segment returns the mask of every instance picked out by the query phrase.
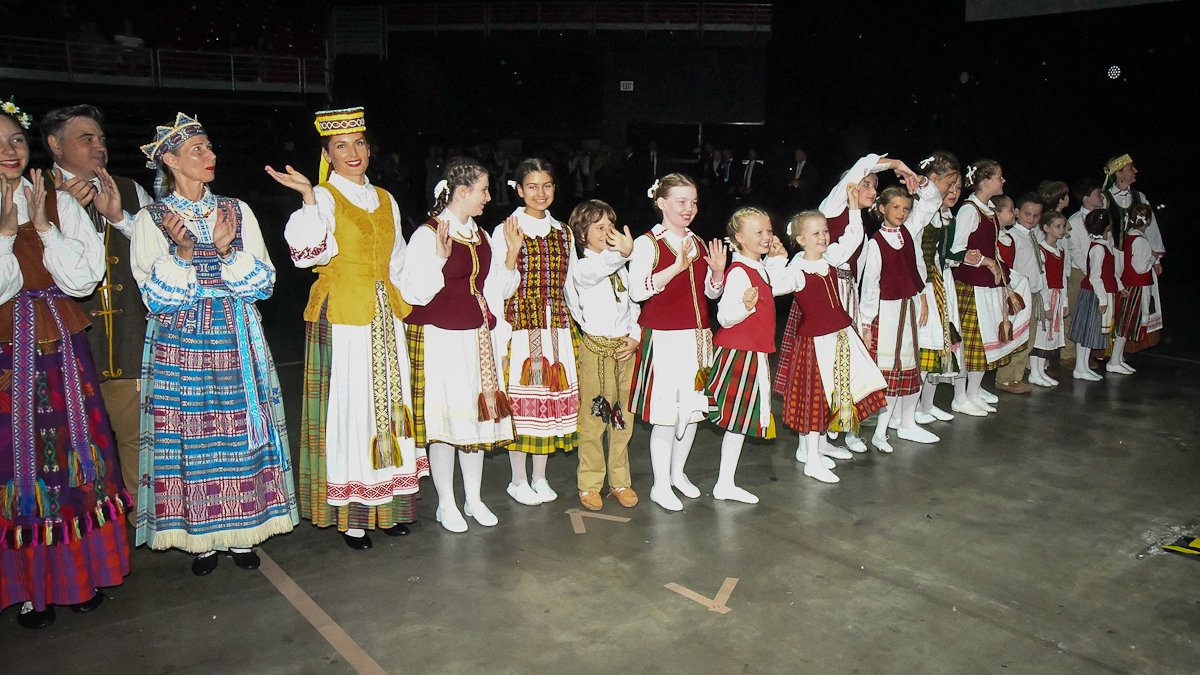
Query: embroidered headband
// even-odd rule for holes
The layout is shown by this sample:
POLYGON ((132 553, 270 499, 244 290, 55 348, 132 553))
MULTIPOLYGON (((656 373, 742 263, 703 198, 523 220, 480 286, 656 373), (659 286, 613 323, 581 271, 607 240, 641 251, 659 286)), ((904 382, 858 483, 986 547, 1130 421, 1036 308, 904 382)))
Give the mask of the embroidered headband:
POLYGON ((1104 172, 1106 176, 1111 176, 1134 162, 1129 154, 1123 154, 1109 160, 1105 165, 1104 172))
MULTIPOLYGON (((364 108, 360 106, 351 108, 319 111, 315 113, 314 125, 320 137, 326 137, 366 131, 364 108)), ((318 182, 323 182, 327 179, 329 171, 329 165, 325 157, 325 153, 322 153, 318 173, 318 182)))
POLYGON ((14 97, 10 96, 9 100, 0 104, 0 109, 14 118, 18 123, 20 127, 26 130, 30 129, 32 121, 32 117, 29 113, 22 112, 20 108, 15 104, 14 97))

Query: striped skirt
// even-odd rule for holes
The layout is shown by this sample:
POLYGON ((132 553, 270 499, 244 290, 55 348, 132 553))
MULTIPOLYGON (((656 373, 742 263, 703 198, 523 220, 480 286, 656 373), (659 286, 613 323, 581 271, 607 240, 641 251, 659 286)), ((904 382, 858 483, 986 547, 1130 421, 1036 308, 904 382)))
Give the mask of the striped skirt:
POLYGON ((712 358, 712 335, 710 329, 657 330, 644 328, 634 367, 634 377, 629 400, 629 411, 644 421, 656 425, 675 425, 681 418, 690 424, 707 419, 711 410, 711 403, 703 390, 712 358))
POLYGON ((1108 330, 1099 311, 1099 301, 1092 289, 1082 288, 1075 304, 1071 309, 1072 320, 1067 335, 1070 340, 1088 349, 1107 349, 1109 345, 1108 330))
POLYGON ((714 361, 705 384, 705 392, 713 399, 714 407, 708 419, 719 427, 735 433, 763 439, 775 439, 775 427, 770 408, 771 402, 768 384, 770 377, 766 353, 729 349, 719 346, 715 348, 714 361))
POLYGON ((1142 314, 1142 300, 1145 290, 1149 287, 1133 286, 1128 288, 1129 292, 1127 296, 1116 295, 1116 315, 1113 329, 1116 335, 1135 342, 1145 340, 1147 331, 1142 314))

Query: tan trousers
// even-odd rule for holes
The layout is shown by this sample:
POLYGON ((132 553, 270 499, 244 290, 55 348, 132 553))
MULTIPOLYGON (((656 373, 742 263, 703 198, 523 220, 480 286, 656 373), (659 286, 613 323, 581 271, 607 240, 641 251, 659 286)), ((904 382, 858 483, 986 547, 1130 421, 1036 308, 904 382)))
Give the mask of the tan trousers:
POLYGON ((1031 301, 1030 324, 1027 341, 1018 349, 1010 354, 1011 359, 1009 363, 998 368, 996 372, 996 383, 1004 383, 1015 384, 1023 381, 1033 346, 1044 315, 1041 293, 1032 293, 1031 301))
POLYGON ((125 487, 134 503, 133 508, 135 512, 140 480, 139 457, 140 413, 140 379, 112 379, 100 383, 101 391, 112 429, 116 438, 118 459, 120 463, 122 477, 125 487))
MULTIPOLYGON (((1068 301, 1067 308, 1069 313, 1075 308, 1084 275, 1082 271, 1072 267, 1068 283, 1067 293, 1068 301)), ((1064 335, 1065 343, 1064 349, 1060 353, 1060 362, 1064 360, 1071 361, 1075 361, 1075 355, 1076 345, 1070 338, 1064 335)), ((1070 322, 1069 315, 1064 322, 1064 334, 1069 333, 1066 329, 1070 322)))
POLYGON ((600 356, 581 345, 577 366, 578 381, 580 395, 578 468, 577 481, 579 491, 600 491, 604 484, 606 474, 605 451, 605 437, 608 442, 607 476, 610 487, 631 487, 631 482, 628 457, 628 447, 634 424, 634 416, 628 412, 628 398, 631 387, 635 358, 619 361, 612 357, 604 358, 604 389, 600 385, 600 356), (612 404, 620 402, 626 425, 624 430, 616 430, 591 413, 592 399, 601 394, 612 404))

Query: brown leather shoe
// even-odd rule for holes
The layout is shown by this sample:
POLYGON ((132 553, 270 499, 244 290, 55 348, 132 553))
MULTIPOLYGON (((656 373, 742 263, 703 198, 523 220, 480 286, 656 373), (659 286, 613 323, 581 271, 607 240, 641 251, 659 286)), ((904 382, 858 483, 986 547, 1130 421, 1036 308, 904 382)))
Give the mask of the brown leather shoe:
POLYGON ((599 492, 595 491, 581 491, 579 494, 580 501, 583 507, 591 511, 598 511, 602 509, 603 503, 599 492))
POLYGON ((614 488, 610 487, 608 496, 617 500, 624 508, 631 508, 637 505, 639 500, 638 496, 634 490, 630 487, 624 487, 614 488))
POLYGON ((1031 385, 1022 381, 1012 383, 997 383, 996 388, 997 390, 1012 394, 1028 394, 1032 389, 1031 385))

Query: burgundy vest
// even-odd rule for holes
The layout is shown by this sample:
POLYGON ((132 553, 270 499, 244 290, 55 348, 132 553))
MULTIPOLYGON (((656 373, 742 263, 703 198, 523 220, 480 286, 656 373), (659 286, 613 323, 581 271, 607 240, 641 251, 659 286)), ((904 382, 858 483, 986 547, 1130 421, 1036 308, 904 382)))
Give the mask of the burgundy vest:
POLYGON ((1053 289, 1063 289, 1063 280, 1065 260, 1066 256, 1062 253, 1052 253, 1048 251, 1043 247, 1042 250, 1045 260, 1045 272, 1047 287, 1053 289))
MULTIPOLYGON (((979 223, 977 228, 969 237, 967 243, 967 250, 976 249, 980 251, 984 257, 998 259, 997 246, 998 227, 994 215, 985 214, 980 207, 969 200, 966 205, 976 209, 979 215, 979 223)), ((982 266, 975 267, 964 263, 953 268, 953 275, 955 280, 972 286, 983 287, 996 287, 1000 285, 995 280, 990 270, 982 266)))
POLYGON ((881 300, 898 300, 910 298, 922 292, 924 286, 917 268, 915 243, 906 227, 901 227, 902 247, 896 250, 884 237, 881 229, 872 236, 877 245, 881 257, 880 296, 881 300))
POLYGON ((998 257, 1003 265, 1006 272, 1011 270, 1015 264, 1016 247, 1015 243, 1010 234, 1010 242, 1006 244, 998 238, 996 244, 998 257))
POLYGON ((714 345, 730 349, 768 353, 774 353, 776 349, 774 339, 776 320, 774 299, 770 285, 763 278, 759 271, 740 262, 734 262, 726 268, 726 276, 734 269, 742 269, 747 274, 752 286, 758 290, 758 299, 753 313, 737 324, 731 327, 719 329, 713 340, 714 345))
POLYGON ((798 306, 801 314, 797 332, 799 336, 815 337, 836 332, 851 325, 851 319, 842 306, 840 300, 836 272, 831 268, 827 275, 804 272, 805 278, 804 288, 794 293, 794 301, 798 306))
MULTIPOLYGON (((430 325, 449 330, 466 330, 479 328, 486 321, 475 295, 481 292, 491 264, 491 250, 486 234, 480 229, 478 233, 481 240, 476 244, 467 244, 452 238, 450 254, 441 270, 446 284, 427 305, 414 305, 405 322, 416 325, 430 325), (472 248, 477 260, 473 261, 472 248)), ((496 319, 490 310, 486 319, 489 328, 494 328, 496 319)), ((432 218, 424 224, 436 231, 437 221, 432 218)))
MULTIPOLYGON (((849 223, 849 209, 845 208, 839 215, 827 219, 827 223, 829 231, 829 242, 836 242, 844 235, 849 223)), ((858 241, 853 252, 849 257, 847 263, 855 278, 857 278, 858 269, 857 265, 865 242, 865 237, 858 241)))
POLYGON ((1133 247, 1134 241, 1143 235, 1132 232, 1127 232, 1125 236, 1125 246, 1123 250, 1124 262, 1124 267, 1122 273, 1121 280, 1125 287, 1146 286, 1151 286, 1153 282, 1150 270, 1144 273, 1139 273, 1133 268, 1132 261, 1133 247))
POLYGON ((1109 293, 1115 293, 1118 291, 1115 273, 1115 258, 1112 251, 1104 244, 1099 242, 1093 241, 1090 245, 1088 251, 1089 253, 1087 267, 1084 278, 1081 283, 1081 288, 1094 291, 1090 281, 1090 277, 1092 272, 1091 268, 1090 251, 1093 247, 1099 246, 1103 248, 1104 252, 1104 256, 1101 268, 1101 279, 1104 286, 1104 290, 1109 293))
MULTIPOLYGON (((694 249, 698 254, 690 266, 691 283, 686 273, 682 273, 673 278, 662 291, 648 298, 642 305, 639 321, 640 326, 656 330, 673 330, 703 328, 710 328, 708 303, 703 291, 708 266, 703 256, 704 244, 700 238, 689 232, 689 236, 693 238, 694 249)), ((652 275, 669 267, 675 263, 676 255, 664 238, 655 239, 653 233, 647 233, 656 247, 656 262, 651 272, 652 275)))

